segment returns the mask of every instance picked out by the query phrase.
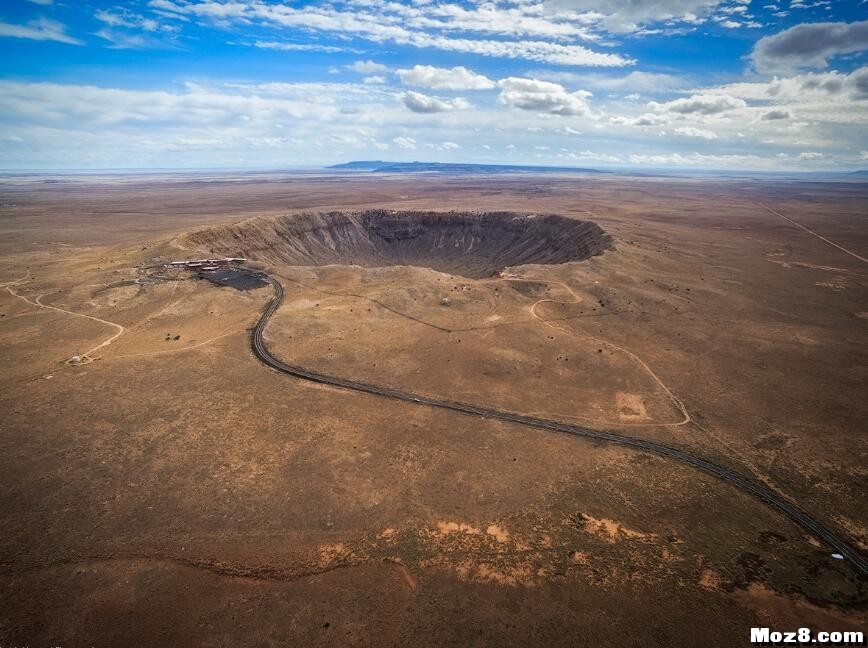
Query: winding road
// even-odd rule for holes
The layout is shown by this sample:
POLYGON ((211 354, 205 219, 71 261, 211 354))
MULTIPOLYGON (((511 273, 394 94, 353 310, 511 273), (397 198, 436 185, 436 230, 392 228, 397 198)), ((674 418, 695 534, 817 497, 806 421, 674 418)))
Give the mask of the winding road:
POLYGON ((733 485, 782 513, 847 559, 863 578, 868 577, 868 562, 856 548, 789 500, 739 473, 701 457, 670 446, 609 431, 596 429, 453 401, 437 399, 405 391, 323 374, 287 364, 275 357, 268 349, 263 340, 263 333, 270 319, 282 303, 284 295, 283 287, 275 278, 268 276, 275 293, 252 331, 251 343, 253 352, 258 359, 273 369, 298 378, 318 383, 406 402, 440 408, 471 415, 510 422, 530 427, 613 443, 649 452, 690 465, 733 485))

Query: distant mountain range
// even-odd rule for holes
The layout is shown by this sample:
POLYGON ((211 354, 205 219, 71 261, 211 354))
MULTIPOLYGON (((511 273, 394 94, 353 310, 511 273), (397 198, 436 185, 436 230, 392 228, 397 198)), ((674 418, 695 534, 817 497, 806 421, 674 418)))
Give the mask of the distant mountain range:
POLYGON ((505 165, 489 164, 455 163, 421 162, 356 161, 326 167, 330 169, 356 171, 364 171, 382 173, 408 173, 431 172, 446 174, 484 174, 517 173, 606 173, 599 170, 587 168, 544 166, 505 165))

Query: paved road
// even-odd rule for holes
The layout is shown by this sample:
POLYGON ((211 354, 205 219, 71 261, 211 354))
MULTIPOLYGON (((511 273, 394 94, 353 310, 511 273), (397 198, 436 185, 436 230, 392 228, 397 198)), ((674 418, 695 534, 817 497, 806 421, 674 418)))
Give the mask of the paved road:
POLYGON ((263 341, 263 332, 271 317, 283 301, 283 286, 274 277, 268 277, 274 291, 274 296, 263 312, 252 333, 252 349, 257 358, 274 369, 298 378, 364 393, 483 417, 511 422, 526 426, 614 443, 646 451, 685 463, 715 476, 752 495, 785 515, 846 558, 862 577, 868 577, 868 562, 856 548, 793 503, 763 486, 732 470, 700 457, 670 446, 609 431, 601 430, 544 419, 453 401, 437 399, 404 391, 322 374, 286 364, 272 355, 263 341))

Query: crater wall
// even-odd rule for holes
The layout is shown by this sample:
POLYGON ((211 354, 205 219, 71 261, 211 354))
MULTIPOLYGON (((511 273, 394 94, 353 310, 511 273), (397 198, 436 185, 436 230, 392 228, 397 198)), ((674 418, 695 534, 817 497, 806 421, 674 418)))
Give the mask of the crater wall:
POLYGON ((595 223, 552 214, 521 214, 509 212, 455 212, 369 210, 356 212, 300 213, 269 218, 259 217, 235 224, 198 230, 184 235, 180 244, 216 255, 239 256, 272 264, 311 266, 340 264, 373 267, 404 265, 420 266, 472 278, 488 277, 507 267, 528 264, 555 264, 582 260, 601 253, 612 245, 612 238, 595 223))

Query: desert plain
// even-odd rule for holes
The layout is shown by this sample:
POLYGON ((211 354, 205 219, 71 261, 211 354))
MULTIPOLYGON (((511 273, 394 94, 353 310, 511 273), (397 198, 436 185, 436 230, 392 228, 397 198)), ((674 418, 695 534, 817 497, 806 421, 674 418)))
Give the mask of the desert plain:
POLYGON ((817 538, 753 497, 690 466, 633 449, 299 380, 266 367, 251 353, 250 332, 273 294, 269 285, 241 291, 162 266, 174 260, 238 254, 282 284, 286 296, 265 331, 270 350, 286 363, 335 376, 629 435, 688 450, 743 474, 792 500, 863 552, 867 550, 865 421, 868 414, 868 182, 758 178, 531 175, 473 176, 265 173, 104 176, 10 176, 0 179, 0 521, 0 645, 79 646, 369 645, 374 646, 748 646, 751 626, 864 631, 868 599, 864 577, 817 538), (340 250, 309 227, 279 238, 276 223, 368 211, 399 214, 503 213, 594 223, 607 238, 577 261, 535 256, 513 244, 486 255, 471 247, 376 258, 349 242, 340 250))

